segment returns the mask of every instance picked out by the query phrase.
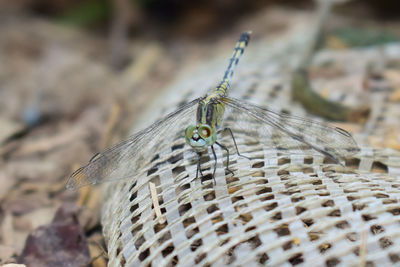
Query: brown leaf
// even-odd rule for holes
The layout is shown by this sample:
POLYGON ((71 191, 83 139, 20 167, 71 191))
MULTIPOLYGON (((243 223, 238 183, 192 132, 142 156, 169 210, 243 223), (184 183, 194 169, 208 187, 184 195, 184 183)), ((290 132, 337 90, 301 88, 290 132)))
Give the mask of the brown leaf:
MULTIPOLYGON (((0 245, 0 262, 5 262, 10 260, 16 252, 14 248, 12 246, 0 245)), ((3 267, 5 265, 1 266, 3 267)))
POLYGON ((22 215, 31 212, 36 209, 42 207, 50 206, 51 204, 51 199, 46 195, 41 193, 36 192, 36 193, 22 195, 17 193, 14 196, 10 197, 5 201, 4 206, 9 211, 15 215, 22 215))
POLYGON ((62 266, 86 266, 90 264, 90 257, 89 250, 84 232, 77 220, 77 214, 79 209, 71 205, 63 205, 57 212, 52 223, 38 228, 29 235, 25 244, 25 247, 19 259, 21 263, 29 264, 30 267, 62 266))
POLYGON ((14 185, 16 182, 16 180, 14 179, 9 179, 4 170, 0 170, 0 185, 1 183, 0 190, 0 198, 3 198, 10 190, 14 185))
POLYGON ((89 243, 89 247, 90 253, 92 259, 92 263, 93 267, 106 267, 107 265, 106 261, 102 256, 104 252, 100 246, 98 244, 94 243, 89 243))
POLYGON ((43 225, 47 224, 51 222, 55 212, 55 207, 48 207, 44 208, 40 208, 28 213, 23 215, 24 216, 16 216, 14 219, 14 225, 15 229, 23 231, 23 230, 27 231, 26 230, 30 231, 42 225, 43 225))
POLYGON ((13 218, 11 214, 10 213, 6 213, 3 220, 1 227, 2 242, 4 245, 8 245, 10 246, 14 244, 14 233, 15 233, 13 225, 13 218))
POLYGON ((6 118, 0 117, 0 144, 1 144, 7 140, 7 139, 16 134, 24 130, 24 126, 21 124, 10 120, 6 118))
POLYGON ((391 93, 389 97, 390 101, 395 102, 399 102, 400 100, 400 86, 398 87, 396 87, 393 92, 394 93, 391 93))
POLYGON ((18 151, 16 151, 14 155, 20 157, 40 153, 44 153, 57 148, 67 145, 71 143, 75 140, 81 139, 87 135, 87 133, 79 127, 75 127, 53 136, 45 136, 38 140, 32 140, 23 145, 18 151))

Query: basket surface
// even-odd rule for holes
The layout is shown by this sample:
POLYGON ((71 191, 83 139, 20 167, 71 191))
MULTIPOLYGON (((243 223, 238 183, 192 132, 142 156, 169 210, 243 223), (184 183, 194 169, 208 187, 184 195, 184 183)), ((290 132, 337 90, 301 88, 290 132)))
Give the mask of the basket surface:
MULTIPOLYGON (((216 185, 210 178, 214 162, 211 152, 201 160, 206 178, 196 180, 196 156, 178 135, 186 129, 184 125, 176 125, 177 138, 173 140, 162 140, 154 151, 158 163, 143 167, 142 171, 133 179, 106 185, 102 219, 109 250, 109 266, 208 266, 256 266, 260 265, 283 266, 390 266, 400 263, 400 152, 390 149, 379 148, 370 141, 399 125, 400 109, 398 103, 387 101, 388 91, 364 93, 371 99, 371 115, 365 125, 351 129, 361 149, 360 153, 346 159, 345 168, 330 162, 318 155, 295 154, 281 155, 272 147, 267 147, 241 133, 239 129, 234 130, 240 152, 253 159, 248 160, 231 152, 231 168, 236 172, 234 176, 225 171, 226 153, 217 147, 216 185), (152 197, 149 182, 155 185, 157 195, 152 197), (157 215, 157 203, 162 213, 157 215)), ((231 95, 256 104, 305 117, 309 116, 302 107, 291 100, 287 67, 292 65, 299 57, 303 38, 297 33, 282 41, 262 40, 251 42, 233 78, 231 95)), ((166 93, 149 108, 135 128, 140 129, 148 122, 161 117, 179 105, 203 94, 217 83, 231 51, 227 51, 227 55, 207 63, 170 86, 166 93)), ((400 43, 382 47, 379 52, 375 48, 335 52, 321 52, 316 56, 315 65, 335 59, 348 77, 362 73, 368 63, 383 57, 387 60, 395 59, 400 48, 400 43)), ((324 93, 330 99, 352 105, 358 104, 359 96, 343 86, 335 86, 333 81, 332 90, 324 93)), ((221 142, 229 142, 229 136, 221 136, 221 142)), ((323 81, 315 81, 315 85, 324 85, 323 81)))

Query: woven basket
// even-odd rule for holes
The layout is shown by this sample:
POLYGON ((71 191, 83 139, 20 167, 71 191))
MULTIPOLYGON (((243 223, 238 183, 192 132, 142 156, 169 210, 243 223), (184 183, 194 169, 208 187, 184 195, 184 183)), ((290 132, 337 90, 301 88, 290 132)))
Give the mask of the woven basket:
MULTIPOLYGON (((400 265, 400 159, 399 152, 389 149, 374 148, 368 141, 370 136, 379 135, 382 130, 400 122, 400 107, 397 103, 385 101, 388 91, 370 93, 372 111, 368 121, 354 135, 361 148, 361 152, 346 160, 345 168, 328 162, 322 156, 288 155, 278 155, 273 148, 267 148, 242 134, 235 136, 240 152, 253 159, 249 160, 231 154, 231 167, 235 173, 234 177, 225 171, 225 153, 217 148, 216 185, 209 179, 194 179, 196 174, 196 159, 182 138, 163 141, 153 153, 167 164, 156 166, 145 166, 134 179, 106 184, 102 220, 109 253, 109 266, 245 266, 267 265, 272 266, 387 266, 400 265)), ((260 105, 306 117, 308 113, 297 103, 293 103, 290 96, 290 66, 294 65, 301 55, 300 48, 307 42, 300 32, 306 32, 307 25, 297 25, 287 36, 277 41, 266 40, 252 41, 240 63, 232 83, 232 96, 260 105)), ((230 55, 229 50, 224 56, 206 63, 170 86, 164 95, 154 102, 142 116, 143 120, 135 126, 135 131, 173 110, 179 105, 203 94, 217 83, 230 55)), ((315 58, 316 63, 339 58, 347 74, 362 73, 369 61, 384 57, 388 60, 398 57, 395 51, 400 51, 400 43, 379 49, 374 48, 339 52, 322 52, 315 58)), ((329 93, 326 97, 352 105, 356 104, 358 96, 345 88, 340 88, 329 93)), ((212 171, 214 161, 212 156, 204 156, 202 163, 206 175, 212 171)), ((175 131, 183 132, 179 125, 175 131)))

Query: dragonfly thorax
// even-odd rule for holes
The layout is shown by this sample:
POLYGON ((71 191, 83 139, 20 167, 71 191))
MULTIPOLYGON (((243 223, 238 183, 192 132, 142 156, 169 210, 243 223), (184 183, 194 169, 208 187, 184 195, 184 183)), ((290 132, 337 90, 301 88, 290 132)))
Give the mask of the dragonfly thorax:
POLYGON ((188 126, 185 131, 185 138, 187 143, 195 150, 199 152, 206 150, 208 146, 210 146, 214 144, 216 140, 216 131, 210 126, 206 124, 201 124, 194 126, 195 125, 188 126))

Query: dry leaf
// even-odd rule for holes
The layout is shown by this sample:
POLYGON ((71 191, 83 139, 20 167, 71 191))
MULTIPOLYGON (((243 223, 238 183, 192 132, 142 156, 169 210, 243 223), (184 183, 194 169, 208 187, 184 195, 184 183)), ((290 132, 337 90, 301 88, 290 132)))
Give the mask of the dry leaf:
POLYGON ((22 146, 15 152, 15 156, 21 157, 39 153, 44 153, 49 151, 66 145, 73 142, 74 140, 78 140, 83 138, 88 134, 83 129, 79 127, 75 127, 69 130, 66 130, 53 136, 45 136, 38 140, 31 140, 22 146))
POLYGON ((51 224, 45 225, 38 228, 31 233, 26 240, 25 247, 20 257, 20 262, 27 263, 30 267, 57 266, 87 266, 90 262, 90 258, 89 251, 84 232, 82 228, 79 224, 76 218, 79 210, 75 205, 63 205, 57 212, 51 224))
POLYGON ((399 87, 400 85, 400 70, 392 69, 386 69, 383 74, 384 78, 394 87, 399 87))
POLYGON ((1 183, 0 190, 0 198, 3 198, 9 192, 11 188, 15 185, 16 181, 15 179, 10 179, 10 177, 6 175, 5 171, 2 168, 0 171, 0 185, 1 183))
MULTIPOLYGON (((5 262, 7 261, 14 256, 16 252, 15 250, 12 246, 8 246, 0 244, 0 262, 5 262)), ((1 265, 4 266, 6 265, 1 265)))
POLYGON ((89 243, 89 247, 90 255, 92 259, 92 266, 95 267, 105 267, 107 266, 107 262, 106 261, 102 256, 104 252, 101 247, 100 248, 98 244, 89 243))
POLYGON ((4 217, 1 227, 1 232, 2 240, 4 245, 10 246, 14 245, 14 235, 13 218, 11 213, 7 212, 4 217))
POLYGON ((399 102, 400 100, 400 86, 395 88, 393 93, 390 94, 389 99, 390 101, 395 102, 399 102))
POLYGON ((56 209, 55 207, 49 207, 47 208, 40 208, 33 211, 25 214, 21 216, 18 216, 14 218, 14 223, 15 229, 20 230, 31 231, 36 228, 42 225, 49 224, 54 216, 56 209))
POLYGON ((14 135, 24 130, 24 126, 21 124, 3 117, 0 117, 0 144, 1 144, 9 138, 14 135))

